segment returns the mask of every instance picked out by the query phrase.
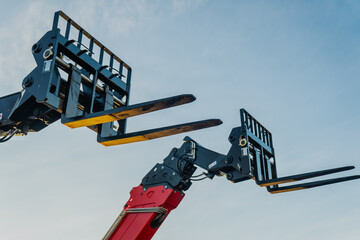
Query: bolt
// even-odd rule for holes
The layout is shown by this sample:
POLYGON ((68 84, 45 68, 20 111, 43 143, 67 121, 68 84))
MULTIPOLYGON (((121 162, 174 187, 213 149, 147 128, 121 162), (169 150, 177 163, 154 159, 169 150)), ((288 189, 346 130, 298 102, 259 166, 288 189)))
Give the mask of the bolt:
POLYGON ((51 48, 50 48, 46 50, 45 50, 43 54, 43 58, 46 60, 48 60, 52 58, 54 54, 51 48))
POLYGON ((33 54, 40 52, 41 50, 41 45, 39 44, 34 44, 32 47, 32 53, 35 53, 33 54))
POLYGON ((233 178, 233 174, 232 173, 228 173, 227 175, 226 173, 226 177, 229 181, 230 180, 233 178))
POLYGON ((33 84, 33 80, 32 77, 29 77, 25 78, 22 85, 23 85, 23 88, 27 88, 31 86, 33 84))
POLYGON ((247 143, 247 142, 246 138, 242 138, 239 143, 240 146, 244 147, 247 143))
POLYGON ((230 156, 226 158, 225 163, 227 164, 231 164, 233 162, 233 158, 234 157, 230 156))

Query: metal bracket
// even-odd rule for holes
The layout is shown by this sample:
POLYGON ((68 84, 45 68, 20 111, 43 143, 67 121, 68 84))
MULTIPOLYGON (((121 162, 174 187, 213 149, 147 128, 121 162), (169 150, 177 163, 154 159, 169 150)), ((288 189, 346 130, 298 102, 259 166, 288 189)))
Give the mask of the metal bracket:
POLYGON ((70 118, 80 116, 83 114, 83 111, 79 109, 79 98, 80 94, 81 78, 81 73, 76 67, 72 67, 72 70, 68 80, 69 87, 68 94, 66 100, 64 114, 66 118, 70 118))
POLYGON ((126 208, 122 211, 110 228, 104 237, 103 240, 109 240, 115 230, 120 223, 123 218, 124 218, 126 214, 137 213, 158 213, 158 214, 166 216, 168 211, 166 208, 160 207, 154 207, 152 208, 130 208, 126 209, 126 208))

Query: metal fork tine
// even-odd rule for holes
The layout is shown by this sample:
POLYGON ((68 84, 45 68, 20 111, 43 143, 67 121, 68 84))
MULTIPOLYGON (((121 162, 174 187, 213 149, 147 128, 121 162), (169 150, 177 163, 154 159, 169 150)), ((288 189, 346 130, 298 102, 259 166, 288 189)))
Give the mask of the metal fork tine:
POLYGON ((289 186, 270 188, 268 188, 268 191, 273 194, 276 193, 281 193, 285 192, 294 191, 312 188, 326 185, 333 184, 341 182, 353 180, 358 179, 360 179, 360 175, 352 175, 354 176, 343 177, 331 179, 324 180, 307 183, 299 184, 289 186))
POLYGON ((202 129, 216 126, 222 124, 222 121, 219 119, 209 119, 207 120, 199 121, 176 125, 159 128, 155 129, 151 129, 137 132, 122 134, 124 135, 118 135, 107 137, 98 137, 98 142, 105 146, 111 146, 130 143, 144 141, 169 136, 186 132, 198 130, 202 129))
POLYGON ((297 181, 321 176, 335 173, 350 170, 356 168, 353 166, 344 166, 346 167, 342 167, 324 170, 312 172, 301 174, 288 176, 269 180, 258 182, 256 183, 260 186, 268 186, 297 181))

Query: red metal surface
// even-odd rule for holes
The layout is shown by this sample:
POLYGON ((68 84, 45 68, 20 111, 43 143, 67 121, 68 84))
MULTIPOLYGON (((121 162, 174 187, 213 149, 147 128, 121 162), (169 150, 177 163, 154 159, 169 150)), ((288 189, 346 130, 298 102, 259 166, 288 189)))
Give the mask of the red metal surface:
MULTIPOLYGON (((169 189, 165 189, 164 186, 160 186, 152 187, 144 191, 142 186, 139 186, 132 189, 130 193, 130 198, 126 205, 125 205, 124 209, 132 209, 136 208, 138 209, 145 208, 162 207, 167 209, 167 213, 166 218, 170 211, 176 208, 183 198, 185 194, 169 189)), ((160 227, 153 228, 149 225, 157 214, 158 213, 127 213, 121 220, 114 230, 108 240, 146 240, 151 239, 158 229, 160 227)))

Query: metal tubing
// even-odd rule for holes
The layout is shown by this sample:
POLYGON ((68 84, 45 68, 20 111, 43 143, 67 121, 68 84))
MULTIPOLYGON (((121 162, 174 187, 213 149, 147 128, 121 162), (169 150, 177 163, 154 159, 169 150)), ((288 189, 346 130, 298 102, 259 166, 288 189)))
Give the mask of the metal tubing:
MULTIPOLYGON (((71 69, 71 66, 60 58, 56 56, 56 62, 60 68, 61 67, 64 71, 66 71, 68 74, 71 69)), ((91 85, 93 84, 93 81, 86 76, 82 74, 81 75, 81 80, 85 83, 91 85)), ((117 105, 121 106, 125 106, 125 103, 116 97, 114 95, 114 101, 117 105)), ((96 90, 100 92, 105 92, 105 89, 98 85, 96 85, 96 90)))

